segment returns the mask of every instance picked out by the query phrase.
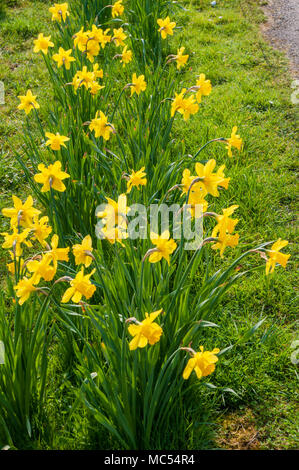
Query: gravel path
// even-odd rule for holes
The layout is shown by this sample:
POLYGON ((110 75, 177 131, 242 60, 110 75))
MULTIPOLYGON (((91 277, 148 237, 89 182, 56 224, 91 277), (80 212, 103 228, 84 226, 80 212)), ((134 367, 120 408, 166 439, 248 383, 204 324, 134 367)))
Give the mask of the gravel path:
POLYGON ((299 78, 299 0, 268 0, 268 4, 265 8, 265 12, 269 20, 265 28, 265 32, 275 47, 278 47, 285 50, 291 62, 292 69, 295 75, 299 78))

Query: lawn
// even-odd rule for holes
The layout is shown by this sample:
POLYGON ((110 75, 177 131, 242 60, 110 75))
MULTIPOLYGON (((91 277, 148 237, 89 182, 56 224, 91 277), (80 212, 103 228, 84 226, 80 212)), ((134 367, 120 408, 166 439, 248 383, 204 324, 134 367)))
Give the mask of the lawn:
MULTIPOLYGON (((215 331, 215 338, 227 345, 234 344, 249 327, 264 319, 263 324, 250 341, 233 349, 222 361, 213 378, 218 387, 234 389, 235 393, 199 389, 194 398, 196 404, 187 412, 188 432, 177 430, 186 436, 185 448, 266 449, 298 449, 296 413, 298 400, 296 365, 292 361, 292 343, 299 338, 296 328, 296 252, 295 248, 296 224, 296 173, 298 157, 297 110, 291 101, 292 81, 285 56, 271 48, 261 36, 260 25, 265 20, 258 0, 219 0, 213 9, 208 0, 181 1, 185 9, 177 13, 176 21, 183 28, 181 34, 173 38, 173 49, 183 44, 191 57, 183 81, 191 81, 195 74, 204 73, 214 86, 211 95, 203 101, 200 111, 187 122, 176 120, 174 134, 176 141, 184 141, 186 154, 194 154, 207 140, 228 136, 236 124, 245 144, 241 153, 235 151, 232 159, 228 157, 221 143, 210 144, 202 153, 203 160, 213 158, 224 165, 231 178, 231 186, 222 195, 223 205, 238 204, 240 242, 237 253, 266 241, 281 239, 289 240, 288 251, 292 255, 285 270, 279 267, 270 279, 260 269, 241 279, 225 297, 214 316, 215 323, 221 322, 221 333, 215 331)), ((30 88, 38 95, 41 108, 51 99, 52 91, 48 82, 48 75, 41 57, 33 52, 33 40, 40 31, 50 34, 53 28, 48 11, 51 1, 10 1, 0 14, 0 53, 1 65, 0 78, 5 84, 5 104, 0 106, 0 208, 9 207, 12 193, 24 198, 30 193, 24 175, 15 159, 8 138, 16 149, 22 149, 24 113, 17 110, 18 96, 30 88)), ((87 411, 80 405, 72 416, 67 417, 74 398, 72 386, 73 380, 63 369, 58 345, 53 345, 50 361, 49 400, 46 406, 51 423, 38 442, 33 443, 33 448, 86 449, 103 447, 108 448, 116 444, 87 419, 87 411)), ((8 255, 0 248, 0 272, 2 289, 6 289, 5 264, 8 255)), ((228 252, 222 264, 227 265, 235 258, 236 253, 228 252)), ((7 219, 1 216, 0 223, 2 232, 8 228, 7 219)), ((255 260, 250 259, 236 269, 249 268, 255 260)), ((215 268, 220 266, 219 256, 213 260, 215 268)))

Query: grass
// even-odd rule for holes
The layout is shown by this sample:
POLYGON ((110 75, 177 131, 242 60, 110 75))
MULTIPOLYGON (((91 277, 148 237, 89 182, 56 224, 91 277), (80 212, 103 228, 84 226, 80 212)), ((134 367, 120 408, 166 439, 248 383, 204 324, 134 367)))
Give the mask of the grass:
MULTIPOLYGON (((230 188, 222 194, 223 207, 233 203, 239 204, 238 219, 238 231, 241 239, 240 250, 267 240, 288 239, 291 258, 286 270, 278 267, 271 281, 260 271, 241 281, 231 290, 216 315, 215 322, 221 319, 223 328, 214 335, 221 344, 233 343, 242 331, 265 317, 265 321, 252 342, 236 349, 222 360, 211 381, 221 387, 231 387, 238 395, 220 392, 200 391, 194 399, 194 410, 185 418, 193 424, 188 443, 188 448, 224 448, 293 449, 297 447, 295 418, 297 377, 295 367, 291 361, 292 343, 296 338, 295 258, 296 156, 298 149, 296 138, 296 110, 290 99, 292 91, 287 61, 281 53, 273 50, 262 38, 258 27, 264 19, 257 0, 218 0, 216 8, 212 8, 208 0, 182 2, 188 10, 179 14, 176 20, 179 25, 184 27, 182 34, 173 39, 173 49, 182 44, 190 55, 189 68, 184 77, 186 84, 194 80, 194 73, 205 73, 213 85, 213 94, 203 100, 200 112, 185 124, 181 119, 176 120, 175 139, 185 139, 186 153, 193 153, 209 139, 230 135, 231 128, 236 124, 245 144, 243 152, 230 160, 222 144, 213 144, 204 151, 203 158, 215 158, 219 164, 225 163, 231 180, 230 188), (208 426, 208 422, 216 420, 216 425, 208 426), (200 425, 203 421, 207 423, 206 429, 200 425)), ((21 122, 25 115, 15 110, 18 103, 17 96, 30 87, 38 96, 41 109, 51 93, 47 84, 47 76, 41 57, 32 53, 32 41, 39 31, 48 32, 51 28, 48 11, 49 1, 27 1, 9 2, 0 20, 0 45, 3 65, 0 75, 6 90, 6 104, 0 106, 0 207, 9 206, 11 194, 24 195, 28 192, 22 173, 16 164, 5 138, 9 137, 17 148, 22 145, 21 122)), ((65 374, 58 348, 54 347, 51 356, 51 375, 49 408, 51 430, 35 448, 49 447, 66 449, 108 447, 114 443, 89 427, 84 408, 79 408, 70 426, 64 425, 73 397, 72 378, 65 374)), ((5 269, 5 254, 0 248, 1 271, 2 279, 5 269)), ((224 263, 228 263, 236 253, 226 255, 224 263)), ((1 217, 1 230, 7 227, 6 221, 1 217)))

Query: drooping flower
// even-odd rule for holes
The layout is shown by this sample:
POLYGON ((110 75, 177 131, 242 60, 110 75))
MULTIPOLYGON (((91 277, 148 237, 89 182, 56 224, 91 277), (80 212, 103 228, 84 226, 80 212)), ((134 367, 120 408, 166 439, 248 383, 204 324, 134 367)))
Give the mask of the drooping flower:
POLYGON ((152 253, 149 257, 149 262, 154 263, 158 262, 163 258, 170 264, 170 255, 174 252, 177 247, 176 242, 172 239, 170 239, 170 234, 168 230, 166 230, 160 236, 152 232, 150 235, 151 242, 156 246, 152 253))
POLYGON ((123 28, 119 27, 121 28, 115 29, 113 29, 113 36, 112 40, 114 41, 116 46, 125 46, 124 41, 127 37, 125 33, 124 32, 123 28))
POLYGON ((18 106, 18 109, 23 110, 25 111, 26 115, 28 115, 32 109, 39 109, 40 107, 36 100, 36 96, 33 96, 31 90, 28 90, 26 94, 27 95, 22 95, 18 96, 21 102, 18 106))
POLYGON ((216 165, 216 161, 213 159, 211 159, 204 165, 198 162, 196 163, 195 168, 197 175, 203 180, 199 184, 204 186, 208 193, 215 197, 219 197, 218 186, 224 187, 227 190, 230 178, 225 178, 223 171, 226 165, 223 165, 218 169, 216 173, 212 173, 216 165))
POLYGON ((123 63, 123 67, 125 67, 125 64, 127 64, 132 61, 132 52, 131 50, 127 50, 127 46, 125 46, 122 52, 121 57, 121 61, 119 62, 123 63))
POLYGON ((50 40, 51 38, 51 36, 45 37, 42 32, 37 36, 39 37, 35 40, 34 41, 35 46, 34 47, 34 53, 37 53, 41 51, 43 54, 47 55, 49 47, 54 47, 54 43, 50 40))
POLYGON ((185 66, 188 60, 189 56, 190 55, 184 55, 185 47, 182 47, 177 50, 177 54, 175 57, 175 59, 177 63, 177 69, 179 70, 180 68, 185 66))
POLYGON ((37 290, 33 283, 33 278, 27 279, 29 278, 24 277, 23 279, 19 281, 17 285, 13 288, 16 290, 16 294, 19 299, 18 302, 21 306, 30 297, 31 293, 37 290))
POLYGON ((270 250, 267 250, 267 254, 269 255, 269 259, 267 260, 266 267, 266 275, 270 274, 268 272, 273 273, 276 265, 276 263, 280 265, 285 268, 287 263, 290 256, 290 254, 287 255, 280 252, 281 249, 288 245, 288 241, 286 240, 281 240, 281 238, 279 238, 272 246, 270 250))
POLYGON ((240 151, 242 147, 242 142, 243 142, 239 135, 236 134, 237 130, 237 126, 234 126, 232 130, 231 137, 227 139, 226 140, 226 144, 227 142, 226 148, 228 151, 229 158, 230 157, 232 157, 232 152, 231 148, 234 147, 238 149, 240 151))
POLYGON ((43 184, 42 189, 41 187, 41 192, 48 192, 51 188, 60 192, 64 192, 66 188, 62 181, 71 176, 65 172, 61 170, 61 161, 57 161, 53 164, 51 164, 47 167, 42 163, 38 165, 38 169, 41 173, 34 175, 34 180, 38 183, 43 184))
POLYGON ((196 87, 199 88, 196 93, 196 98, 198 103, 201 103, 201 100, 202 96, 207 96, 211 93, 212 89, 212 86, 210 80, 206 80, 205 75, 206 74, 200 74, 199 78, 196 83, 196 87))
POLYGON ((55 62, 56 60, 58 68, 62 66, 65 66, 66 69, 69 70, 71 65, 71 62, 73 62, 76 60, 75 58, 71 56, 72 52, 72 49, 66 50, 64 50, 61 46, 58 53, 53 55, 52 57, 55 62))
POLYGON ((3 208, 2 213, 5 217, 9 217, 11 219, 10 223, 11 227, 16 227, 20 226, 25 227, 31 227, 33 218, 41 212, 33 207, 33 200, 32 196, 28 196, 27 200, 23 204, 20 198, 13 195, 12 197, 14 205, 14 208, 3 208))
POLYGON ((81 270, 77 274, 75 278, 70 281, 71 288, 70 286, 64 294, 61 301, 63 303, 67 303, 71 298, 74 303, 79 303, 83 296, 87 299, 91 298, 96 290, 96 286, 91 283, 90 278, 94 273, 95 269, 88 274, 84 275, 84 267, 82 266, 81 270))
POLYGON ((92 262, 92 258, 90 254, 93 250, 92 245, 92 240, 90 235, 87 235, 82 241, 82 243, 73 245, 72 250, 75 257, 75 261, 76 265, 84 264, 85 267, 89 267, 92 262))
POLYGON ((160 26, 159 30, 158 30, 161 34, 162 39, 167 39, 165 38, 169 35, 173 35, 173 29, 175 28, 176 24, 175 22, 171 22, 169 16, 168 16, 164 19, 161 18, 157 20, 158 25, 160 26))
POLYGON ((123 14, 124 10, 124 6, 122 4, 122 0, 118 0, 114 5, 113 3, 112 10, 112 18, 114 18, 123 14))
POLYGON ((135 72, 132 77, 132 81, 130 85, 131 87, 131 95, 132 97, 135 92, 138 96, 141 92, 141 91, 145 91, 147 84, 145 80, 144 79, 144 75, 140 75, 138 78, 135 72))
POLYGON ((57 151, 61 150, 61 146, 66 147, 65 142, 69 141, 71 139, 58 133, 54 134, 49 132, 46 132, 45 134, 48 139, 46 142, 46 146, 50 146, 52 150, 57 151))
POLYGON ((162 309, 158 310, 149 314, 146 312, 145 314, 146 318, 141 322, 137 321, 135 318, 130 320, 135 322, 137 324, 129 324, 128 330, 130 334, 133 338, 129 345, 129 350, 134 350, 138 348, 144 348, 148 344, 153 345, 159 341, 163 332, 162 328, 156 323, 154 321, 157 317, 162 311, 162 309))
POLYGON ((98 117, 99 111, 97 111, 95 118, 90 122, 89 128, 90 130, 95 132, 95 137, 103 137, 106 141, 110 139, 110 134, 115 132, 114 128, 113 127, 108 121, 108 117, 101 111, 100 112, 100 117, 98 117))
POLYGON ((218 357, 216 355, 221 351, 217 348, 215 348, 211 351, 204 351, 204 347, 200 345, 200 352, 192 351, 193 357, 189 359, 183 373, 183 377, 186 381, 189 378, 193 370, 194 370, 198 378, 199 379, 203 377, 207 376, 213 373, 215 369, 215 364, 218 360, 218 357))
POLYGON ((137 187, 138 190, 140 185, 141 186, 145 186, 147 184, 146 173, 144 172, 145 168, 146 167, 142 167, 140 170, 136 171, 136 173, 133 169, 132 172, 128 177, 127 182, 127 193, 130 193, 132 187, 137 187))
POLYGON ((68 7, 68 3, 56 4, 55 2, 54 6, 49 8, 49 12, 52 13, 52 21, 56 21, 61 22, 63 19, 64 23, 66 21, 66 17, 69 16, 68 7))

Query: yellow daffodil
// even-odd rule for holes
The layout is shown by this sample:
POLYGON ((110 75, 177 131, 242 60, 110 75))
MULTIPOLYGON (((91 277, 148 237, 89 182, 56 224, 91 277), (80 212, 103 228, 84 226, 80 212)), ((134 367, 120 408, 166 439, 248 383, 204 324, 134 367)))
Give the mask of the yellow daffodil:
POLYGON ((206 80, 205 78, 205 74, 200 74, 199 78, 196 83, 196 88, 198 88, 197 92, 196 93, 196 98, 198 103, 201 103, 201 100, 202 96, 207 96, 211 93, 212 89, 212 86, 210 80, 206 80))
POLYGON ((198 218, 202 217, 202 214, 206 211, 208 207, 208 203, 205 199, 206 192, 205 192, 203 188, 199 188, 198 190, 193 190, 193 186, 189 194, 188 202, 188 206, 192 206, 187 208, 190 212, 192 217, 198 218))
POLYGON ((230 217, 233 213, 239 206, 237 205, 233 205, 228 208, 224 209, 222 209, 222 215, 216 215, 217 224, 214 228, 212 233, 212 237, 217 237, 218 233, 222 234, 231 233, 233 232, 238 222, 238 219, 231 219, 230 217))
POLYGON ((26 115, 28 115, 32 109, 38 109, 41 107, 40 106, 36 101, 36 96, 33 96, 31 90, 28 90, 26 94, 27 95, 22 95, 18 96, 21 102, 18 106, 18 109, 23 110, 25 111, 26 115))
POLYGON ((122 0, 117 0, 115 4, 112 5, 112 18, 114 18, 123 14, 124 10, 124 6, 122 4, 122 0))
POLYGON ((198 162, 196 163, 195 168, 198 177, 203 178, 199 185, 203 185, 208 193, 215 197, 219 197, 219 193, 217 187, 221 186, 227 189, 229 184, 230 178, 225 178, 223 171, 226 165, 223 165, 218 169, 216 173, 212 173, 216 165, 216 161, 213 159, 211 159, 204 165, 198 162))
POLYGON ((52 21, 56 21, 61 22, 63 19, 64 23, 66 21, 66 17, 69 16, 68 7, 68 3, 56 4, 55 2, 54 6, 49 8, 49 12, 52 13, 52 21))
POLYGON ((82 243, 73 245, 72 250, 75 257, 75 261, 76 265, 84 264, 85 267, 89 267, 92 262, 92 258, 90 254, 93 250, 92 245, 92 240, 90 235, 87 235, 82 241, 82 243))
POLYGON ((32 284, 37 285, 42 277, 46 281, 50 281, 54 278, 56 271, 56 267, 50 265, 53 259, 50 253, 46 253, 46 254, 42 256, 40 260, 35 259, 27 262, 26 266, 29 272, 33 273, 31 280, 32 284))
POLYGON ((207 376, 213 373, 215 369, 215 364, 218 360, 217 354, 221 351, 217 348, 215 348, 211 351, 204 351, 204 347, 200 345, 200 352, 196 352, 190 349, 193 356, 194 357, 190 358, 184 370, 183 377, 186 381, 189 378, 193 370, 194 370, 198 378, 199 379, 203 377, 207 376))
POLYGON ((51 188, 55 190, 60 192, 64 192, 66 188, 62 180, 70 177, 70 175, 65 172, 61 170, 61 161, 56 161, 55 163, 50 165, 47 167, 42 163, 38 165, 38 169, 41 173, 34 175, 34 180, 38 183, 43 184, 42 189, 41 187, 41 192, 45 192, 50 191, 51 188))
POLYGON ((134 318, 130 319, 130 321, 134 321, 136 324, 129 325, 128 330, 130 334, 133 338, 129 345, 129 350, 134 350, 138 348, 144 348, 148 344, 153 345, 159 341, 163 332, 162 328, 156 323, 154 321, 157 317, 162 311, 162 309, 158 310, 149 314, 146 311, 146 318, 141 323, 134 318))
POLYGON ((49 132, 46 132, 45 134, 48 139, 46 142, 46 146, 50 146, 52 150, 57 151, 61 150, 61 146, 66 147, 65 142, 69 141, 70 140, 68 137, 60 135, 59 133, 54 134, 49 132))
POLYGON ((68 261, 69 259, 68 253, 70 249, 69 247, 65 248, 58 248, 59 241, 59 237, 56 234, 52 237, 50 246, 51 245, 48 249, 47 254, 48 252, 51 256, 55 269, 57 269, 57 262, 60 261, 68 261))
POLYGON ((123 63, 123 67, 125 67, 125 64, 127 64, 132 61, 132 52, 131 50, 127 50, 127 46, 125 46, 122 52, 121 57, 121 61, 119 62, 123 63))
POLYGON ((169 35, 173 35, 173 29, 175 28, 176 24, 175 22, 171 22, 169 16, 168 16, 164 19, 161 18, 157 20, 158 25, 160 26, 159 30, 158 30, 161 34, 162 39, 167 39, 165 38, 169 35))
POLYGON ((95 95, 102 89, 106 87, 101 85, 97 82, 93 82, 90 87, 89 90, 92 95, 95 95))
POLYGON ((81 270, 77 274, 75 278, 70 281, 71 287, 67 289, 62 298, 61 303, 67 303, 71 298, 74 303, 79 303, 83 296, 87 299, 91 298, 96 290, 96 286, 91 283, 90 278, 94 273, 95 269, 88 274, 84 275, 84 267, 82 266, 81 270))
POLYGON ((222 233, 220 232, 217 238, 217 242, 216 243, 212 245, 212 249, 216 250, 217 249, 221 250, 220 251, 220 256, 223 257, 223 254, 226 247, 234 247, 238 245, 239 239, 239 234, 232 235, 228 233, 222 233))
POLYGON ((152 232, 150 236, 151 241, 156 247, 150 255, 149 260, 150 263, 154 263, 158 262, 163 258, 170 264, 170 260, 169 256, 174 252, 177 247, 177 245, 173 239, 170 239, 170 234, 168 230, 166 230, 160 236, 152 232))
POLYGON ((84 52, 86 48, 86 46, 88 39, 88 35, 85 31, 84 33, 84 28, 82 27, 79 32, 78 32, 73 36, 74 40, 74 46, 79 48, 78 49, 82 52, 84 52))
POLYGON ((185 47, 182 47, 177 50, 177 54, 175 57, 175 59, 177 63, 177 69, 179 70, 180 68, 185 66, 188 60, 189 56, 190 55, 184 55, 185 47))
POLYGON ((140 185, 141 186, 145 186, 147 183, 147 179, 145 178, 146 174, 144 171, 146 167, 142 167, 140 170, 136 171, 136 172, 132 170, 132 173, 128 176, 127 183, 127 193, 130 193, 132 187, 137 187, 138 190, 140 185))
POLYGON ((273 273, 276 265, 276 263, 280 265, 285 268, 287 263, 290 256, 290 254, 287 255, 279 252, 281 249, 288 245, 288 241, 286 240, 282 240, 279 238, 272 246, 270 250, 267 250, 267 254, 269 255, 269 259, 267 260, 266 267, 266 275, 270 274, 268 272, 273 273))
POLYGON ((45 241, 49 236, 52 231, 52 227, 48 225, 49 219, 47 216, 42 217, 39 221, 39 219, 37 215, 33 220, 31 227, 32 235, 33 235, 31 239, 34 240, 38 240, 41 245, 43 246, 45 245, 45 241))
POLYGON ((99 64, 95 64, 94 66, 93 64, 93 71, 94 77, 95 79, 99 78, 103 78, 104 74, 102 69, 99 69, 99 64))
POLYGON ((3 244, 2 245, 3 248, 7 249, 12 248, 14 252, 17 257, 21 256, 22 252, 22 244, 24 244, 28 247, 32 246, 31 242, 27 240, 27 236, 28 237, 31 230, 30 228, 27 228, 22 231, 24 232, 19 232, 19 231, 16 226, 13 229, 13 233, 9 234, 8 232, 4 232, 0 234, 3 235, 5 239, 3 244))
POLYGON ((86 66, 84 66, 82 70, 77 72, 74 77, 73 80, 72 84, 76 91, 79 87, 84 86, 87 90, 91 87, 95 80, 96 79, 95 74, 93 71, 88 71, 86 66))
POLYGON ((127 37, 123 30, 123 28, 119 28, 117 29, 113 29, 113 36, 112 40, 114 41, 116 46, 125 46, 124 41, 127 37))
POLYGON ((141 91, 145 91, 147 84, 144 79, 144 75, 140 75, 138 78, 135 72, 132 77, 132 83, 130 84, 131 88, 131 95, 132 97, 135 92, 138 96, 141 92, 141 91))
POLYGON ((16 227, 20 226, 25 227, 31 227, 33 218, 41 212, 33 207, 33 200, 32 196, 28 196, 27 200, 23 203, 19 198, 13 195, 12 197, 14 205, 14 208, 3 208, 2 213, 5 217, 9 217, 11 219, 10 223, 12 227, 16 227))
POLYGON ((114 227, 116 225, 125 228, 127 224, 126 221, 126 216, 130 211, 130 207, 127 206, 127 199, 126 194, 121 194, 118 198, 117 202, 110 198, 106 197, 108 204, 105 206, 103 211, 97 213, 96 216, 102 219, 104 224, 108 226, 109 229, 114 227))
POLYGON ((232 130, 231 137, 227 139, 226 140, 227 145, 226 148, 227 148, 229 157, 232 157, 232 153, 231 148, 234 147, 238 149, 240 151, 242 147, 242 140, 239 135, 236 134, 237 130, 237 126, 234 126, 232 130))
POLYGON ((37 290, 33 283, 33 278, 27 279, 29 278, 24 277, 23 279, 19 281, 17 285, 13 288, 16 290, 16 294, 19 299, 18 302, 21 306, 30 297, 31 293, 37 290))
POLYGON ((75 61, 75 58, 71 56, 72 52, 72 49, 66 50, 64 50, 61 46, 58 53, 53 55, 53 60, 57 62, 57 64, 58 68, 62 66, 65 66, 66 69, 69 70, 71 65, 72 64, 70 63, 75 61))
POLYGON ((95 137, 103 137, 106 141, 110 139, 110 134, 114 132, 116 132, 115 131, 113 127, 109 122, 108 124, 108 118, 101 110, 100 113, 100 117, 98 117, 98 110, 95 117, 90 123, 89 128, 90 130, 95 132, 95 137))
POLYGON ((35 40, 34 41, 34 53, 37 53, 41 51, 43 54, 47 55, 49 46, 50 47, 54 47, 54 43, 50 41, 51 37, 52 36, 45 37, 42 32, 37 36, 39 37, 35 40))
POLYGON ((192 96, 185 98, 186 91, 185 87, 181 92, 180 94, 175 93, 175 97, 173 100, 171 107, 171 117, 175 116, 176 111, 183 115, 184 120, 186 121, 191 117, 189 116, 195 114, 198 112, 199 108, 198 104, 196 102, 194 97, 192 96))

